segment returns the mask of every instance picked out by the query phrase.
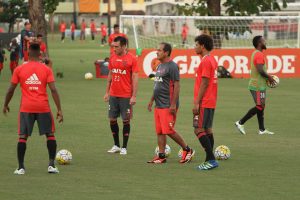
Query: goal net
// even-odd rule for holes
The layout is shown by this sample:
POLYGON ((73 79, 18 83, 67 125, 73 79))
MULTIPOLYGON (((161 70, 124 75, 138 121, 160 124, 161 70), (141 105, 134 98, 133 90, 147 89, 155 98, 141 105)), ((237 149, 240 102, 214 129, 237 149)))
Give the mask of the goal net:
POLYGON ((179 48, 186 49, 194 47, 194 40, 195 36, 204 33, 211 35, 214 41, 215 48, 229 49, 230 48, 252 48, 252 38, 257 35, 263 35, 266 39, 268 48, 300 48, 300 16, 260 16, 252 17, 236 16, 232 17, 226 16, 219 17, 215 16, 142 16, 122 15, 120 18, 120 26, 122 31, 128 35, 130 46, 130 48, 142 49, 149 48, 156 48, 160 42, 167 42, 172 44, 174 48, 179 48))

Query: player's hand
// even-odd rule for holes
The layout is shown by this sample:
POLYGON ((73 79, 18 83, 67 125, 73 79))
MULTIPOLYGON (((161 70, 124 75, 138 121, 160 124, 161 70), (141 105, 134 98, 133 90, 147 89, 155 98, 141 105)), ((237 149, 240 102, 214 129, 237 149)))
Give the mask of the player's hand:
POLYGON ((107 92, 104 96, 104 101, 107 102, 109 101, 109 94, 107 92))
POLYGON ((148 105, 148 108, 147 108, 150 113, 152 110, 153 101, 150 101, 148 105))
POLYGON ((7 114, 10 110, 11 109, 7 106, 4 106, 3 109, 3 114, 6 115, 7 115, 7 114))
POLYGON ((199 104, 194 104, 194 106, 192 110, 194 116, 195 115, 199 115, 199 111, 200 107, 199 104))
POLYGON ((277 85, 276 84, 276 82, 274 78, 272 77, 274 76, 269 76, 268 79, 269 82, 271 86, 277 85))
POLYGON ((57 114, 56 120, 57 119, 59 123, 62 123, 63 121, 63 116, 62 111, 58 111, 57 114))
POLYGON ((130 103, 129 101, 130 105, 135 105, 136 103, 136 97, 134 96, 133 95, 130 99, 130 103))
POLYGON ((173 115, 177 114, 176 113, 176 105, 171 105, 169 108, 169 112, 173 115))

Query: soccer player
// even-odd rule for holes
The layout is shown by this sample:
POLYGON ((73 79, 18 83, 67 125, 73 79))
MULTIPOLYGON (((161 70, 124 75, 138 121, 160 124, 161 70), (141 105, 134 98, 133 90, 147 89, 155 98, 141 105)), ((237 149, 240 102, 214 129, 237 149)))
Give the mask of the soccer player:
POLYGON ((31 23, 27 21, 24 25, 25 25, 25 30, 24 28, 21 32, 21 44, 23 59, 24 61, 28 61, 28 51, 29 45, 32 40, 34 36, 34 34, 31 30, 31 23))
POLYGON ((111 56, 114 52, 113 42, 115 38, 119 36, 124 37, 127 39, 127 36, 125 34, 121 33, 120 34, 120 29, 118 24, 115 24, 114 27, 114 33, 109 36, 108 42, 110 46, 110 54, 111 56))
POLYGON ((26 149, 26 143, 29 136, 31 136, 35 121, 37 121, 40 135, 45 135, 47 139, 47 145, 49 156, 49 160, 48 173, 60 173, 54 163, 57 145, 54 133, 55 129, 53 116, 52 116, 48 100, 47 89, 47 84, 50 89, 53 98, 57 108, 57 118, 60 123, 63 122, 63 115, 62 113, 59 95, 55 86, 53 73, 51 69, 45 65, 39 62, 40 50, 39 44, 35 43, 31 43, 29 47, 29 61, 19 66, 15 69, 11 80, 11 84, 7 92, 3 109, 3 113, 6 115, 9 111, 9 103, 19 82, 20 84, 22 94, 19 118, 19 139, 17 147, 17 154, 19 166, 15 171, 14 174, 21 175, 25 174, 24 158, 26 149))
POLYGON ((187 37, 189 29, 186 23, 185 22, 182 26, 181 36, 182 38, 182 46, 184 47, 186 43, 187 39, 187 37))
POLYGON ((19 46, 16 39, 13 39, 8 50, 10 51, 10 68, 12 75, 14 70, 18 65, 19 57, 19 46))
POLYGON ((64 43, 65 35, 66 25, 63 19, 60 24, 61 39, 61 42, 64 43))
POLYGON ((6 59, 5 52, 3 48, 0 46, 0 74, 1 76, 1 72, 3 68, 4 59, 5 61, 6 59))
POLYGON ((107 35, 107 29, 106 25, 102 22, 101 23, 101 42, 102 46, 107 43, 106 39, 107 35))
POLYGON ((250 79, 248 87, 256 105, 248 111, 244 117, 235 123, 237 128, 241 134, 245 135, 246 133, 244 126, 245 122, 247 121, 255 115, 257 115, 258 122, 259 128, 258 134, 269 134, 271 135, 275 133, 265 129, 264 124, 264 112, 266 97, 266 81, 268 80, 271 84, 275 84, 275 81, 272 76, 268 75, 267 73, 265 56, 262 52, 267 49, 265 40, 261 35, 253 37, 253 45, 256 50, 252 53, 251 62, 251 70, 250 79))
POLYGON ((95 39, 95 35, 97 31, 96 32, 96 28, 95 24, 94 19, 91 19, 90 27, 91 31, 91 36, 93 41, 95 39))
POLYGON ((85 40, 85 34, 86 24, 84 19, 82 19, 81 25, 80 40, 85 40))
POLYGON ((38 34, 37 37, 37 41, 40 46, 40 48, 41 58, 43 59, 47 57, 47 47, 45 43, 43 41, 43 36, 42 34, 38 34))
POLYGON ((71 22, 70 28, 71 34, 71 40, 74 41, 75 37, 75 32, 76 26, 74 22, 72 20, 71 22))
POLYGON ((166 136, 168 136, 172 139, 179 145, 182 147, 183 151, 182 157, 179 163, 185 163, 189 162, 192 158, 195 152, 186 143, 182 137, 174 128, 176 121, 176 114, 178 109, 179 103, 180 80, 179 69, 178 65, 171 60, 170 57, 172 50, 171 44, 162 42, 157 50, 157 57, 161 64, 157 68, 154 81, 155 81, 154 89, 153 94, 148 105, 148 111, 151 112, 153 103, 155 100, 155 107, 154 114, 156 130, 158 142, 159 151, 159 155, 154 157, 152 160, 148 161, 148 163, 160 164, 166 162, 165 148, 167 139, 166 136))
POLYGON ((107 80, 107 85, 106 92, 104 96, 105 102, 109 102, 109 111, 108 113, 110 121, 110 125, 114 142, 114 146, 107 152, 112 153, 116 153, 120 152, 121 155, 127 155, 127 145, 129 137, 130 131, 130 121, 132 117, 132 106, 136 103, 136 99, 138 83, 138 75, 139 69, 137 65, 137 61, 136 57, 127 51, 127 38, 119 36, 114 39, 112 45, 114 50, 114 54, 110 57, 109 62, 109 72, 107 80), (117 118, 121 115, 123 122, 123 145, 120 149, 119 138, 119 128, 117 118))
POLYGON ((195 52, 202 57, 201 62, 196 72, 196 77, 194 87, 194 93, 193 120, 194 132, 198 139, 201 145, 204 149, 206 153, 206 157, 204 162, 197 167, 197 169, 202 170, 209 170, 218 167, 218 163, 215 159, 213 152, 214 140, 212 127, 214 114, 217 100, 217 91, 218 87, 217 78, 217 63, 214 57, 209 53, 213 48, 213 41, 211 37, 207 35, 203 34, 196 37, 195 40, 195 52))

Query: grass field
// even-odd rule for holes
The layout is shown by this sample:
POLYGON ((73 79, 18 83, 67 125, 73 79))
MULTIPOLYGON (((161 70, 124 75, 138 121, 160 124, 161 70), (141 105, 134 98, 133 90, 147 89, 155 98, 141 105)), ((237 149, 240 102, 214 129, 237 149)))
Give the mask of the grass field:
MULTIPOLYGON (((153 124, 153 114, 146 111, 146 107, 154 83, 148 80, 140 80, 139 85, 138 102, 134 110, 134 117, 127 156, 110 155, 105 152, 113 145, 107 117, 107 105, 102 101, 107 81, 100 79, 88 81, 84 80, 84 73, 90 71, 94 72, 93 62, 98 58, 103 58, 107 53, 106 49, 89 40, 85 43, 67 41, 63 44, 49 40, 50 54, 54 62, 54 70, 59 69, 64 72, 65 78, 57 80, 57 86, 61 97, 65 121, 63 125, 57 125, 57 133, 58 149, 67 148, 73 153, 73 163, 68 166, 58 166, 61 174, 53 175, 47 173, 47 151, 44 137, 39 137, 36 128, 28 143, 25 161, 26 169, 26 176, 16 176, 12 174, 17 165, 16 155, 17 131, 17 121, 20 93, 18 88, 10 105, 11 111, 7 117, 0 115, 0 149, 0 200, 7 200, 53 200, 126 199, 130 200, 153 199, 188 199, 239 200, 243 199, 256 200, 299 199, 300 175, 299 159, 300 147, 299 124, 299 103, 300 95, 298 90, 300 83, 299 79, 282 79, 280 87, 268 91, 267 106, 265 116, 266 127, 275 132, 274 136, 257 134, 257 121, 255 117, 246 124, 247 136, 241 136, 234 127, 234 122, 242 116, 253 105, 252 98, 247 90, 247 79, 219 80, 219 94, 218 105, 215 116, 214 129, 216 145, 224 144, 230 147, 233 156, 228 160, 220 162, 220 167, 214 170, 205 172, 195 170, 196 165, 204 160, 204 152, 193 134, 191 110, 193 79, 181 79, 181 103, 176 128, 184 137, 190 146, 196 149, 195 159, 191 163, 183 165, 178 164, 177 152, 179 148, 173 141, 167 140, 173 151, 166 165, 154 166, 145 162, 153 157, 156 144, 156 137, 153 124)), ((10 73, 7 62, 0 78, 0 99, 1 111, 6 90, 9 84, 10 73)), ((54 112, 54 105, 51 98, 51 104, 54 112)))

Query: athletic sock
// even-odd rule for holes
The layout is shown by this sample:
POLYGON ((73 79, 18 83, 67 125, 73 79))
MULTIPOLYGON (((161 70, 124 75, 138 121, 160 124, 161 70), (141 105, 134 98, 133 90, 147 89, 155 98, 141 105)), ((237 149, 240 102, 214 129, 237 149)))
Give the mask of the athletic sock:
POLYGON ((164 159, 166 157, 165 153, 159 153, 159 157, 160 159, 164 159))
POLYGON ((17 155, 18 159, 19 167, 18 169, 25 168, 24 165, 24 160, 26 149, 26 142, 18 142, 17 149, 17 155))
POLYGON ((129 122, 125 122, 124 124, 123 122, 123 144, 122 148, 127 148, 127 144, 129 139, 130 129, 130 124, 129 122))
POLYGON ((114 141, 114 144, 119 147, 120 147, 119 140, 119 127, 117 121, 114 121, 110 122, 110 125, 114 141))
POLYGON ((211 134, 207 134, 208 137, 210 141, 212 149, 213 149, 214 145, 214 137, 212 132, 211 134))
POLYGON ((188 145, 183 149, 188 152, 190 151, 190 147, 188 145))
POLYGON ((205 161, 211 160, 215 160, 215 159, 212 148, 210 141, 208 137, 205 132, 200 132, 197 137, 198 137, 199 140, 206 153, 206 157, 205 161))
POLYGON ((49 166, 55 167, 55 166, 54 162, 56 153, 57 145, 56 141, 55 139, 49 140, 49 138, 47 141, 47 145, 49 157, 49 166))
POLYGON ((257 113, 257 117, 259 126, 259 130, 264 131, 265 130, 264 123, 264 110, 265 109, 261 110, 258 109, 257 113))
POLYGON ((255 107, 251 108, 247 113, 239 122, 242 126, 247 120, 248 120, 254 116, 256 114, 257 114, 258 109, 255 107))

